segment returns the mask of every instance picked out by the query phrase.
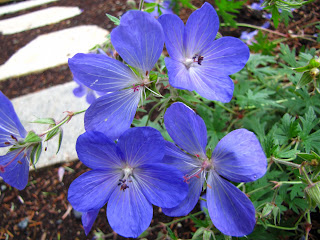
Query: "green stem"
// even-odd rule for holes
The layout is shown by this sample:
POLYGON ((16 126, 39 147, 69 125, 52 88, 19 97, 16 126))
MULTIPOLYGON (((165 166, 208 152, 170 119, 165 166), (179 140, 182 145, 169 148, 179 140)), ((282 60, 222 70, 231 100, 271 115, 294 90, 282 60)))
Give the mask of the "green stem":
POLYGON ((282 184, 288 184, 292 185, 299 184, 303 184, 303 182, 301 181, 278 181, 280 182, 276 182, 281 185, 282 184))
MULTIPOLYGON (((246 27, 256 29, 267 32, 283 37, 282 39, 278 39, 272 42, 276 43, 285 41, 289 39, 295 38, 299 38, 307 40, 314 42, 316 42, 316 40, 300 35, 296 35, 290 34, 288 38, 288 35, 280 33, 280 32, 275 31, 261 27, 250 24, 242 23, 236 23, 237 26, 242 27, 246 27)), ((228 26, 224 23, 221 23, 221 26, 228 26)))
POLYGON ((214 103, 227 111, 235 115, 238 115, 236 112, 231 109, 227 107, 223 104, 219 102, 215 101, 214 102, 214 103))
POLYGON ((297 229, 296 225, 295 227, 283 227, 270 224, 266 224, 266 226, 273 228, 284 230, 289 230, 289 231, 293 230, 297 230, 297 229))
MULTIPOLYGON (((296 168, 300 168, 301 166, 300 164, 296 164, 291 162, 282 160, 272 157, 271 160, 275 161, 274 162, 288 166, 294 167, 296 168)), ((294 160, 292 159, 286 159, 289 160, 294 160)))
POLYGON ((139 9, 141 12, 144 4, 144 0, 140 0, 139 7, 139 9))
POLYGON ((159 102, 152 107, 148 114, 148 116, 145 126, 148 126, 148 124, 150 120, 151 116, 153 112, 158 106, 162 104, 161 100, 160 102, 159 102))
POLYGON ((267 184, 269 185, 266 185, 262 187, 258 188, 246 193, 246 194, 250 196, 252 194, 259 191, 272 186, 272 184, 267 184))
MULTIPOLYGON (((268 29, 261 27, 250 24, 242 23, 236 23, 237 26, 242 27, 246 27, 260 30, 271 33, 277 35, 284 37, 286 37, 288 36, 279 32, 268 29)), ((219 24, 222 26, 228 26, 224 23, 219 24)))
MULTIPOLYGON (((306 213, 307 215, 307 222, 309 225, 313 224, 311 222, 311 218, 310 211, 309 209, 306 213)), ((305 239, 308 240, 308 236, 311 229, 311 227, 312 226, 307 226, 306 235, 305 234, 305 239)))
POLYGON ((290 7, 300 7, 309 3, 313 2, 315 0, 310 0, 297 4, 291 4, 291 3, 280 0, 277 0, 280 2, 290 7))
POLYGON ((307 172, 306 171, 305 167, 301 167, 302 172, 306 179, 309 185, 313 185, 314 184, 310 179, 307 172))
POLYGON ((80 114, 86 111, 87 109, 84 110, 76 112, 74 112, 71 114, 69 114, 62 120, 56 125, 53 127, 38 135, 40 136, 40 137, 45 135, 51 131, 52 131, 58 128, 67 122, 69 122, 73 116, 74 117, 76 115, 80 114))

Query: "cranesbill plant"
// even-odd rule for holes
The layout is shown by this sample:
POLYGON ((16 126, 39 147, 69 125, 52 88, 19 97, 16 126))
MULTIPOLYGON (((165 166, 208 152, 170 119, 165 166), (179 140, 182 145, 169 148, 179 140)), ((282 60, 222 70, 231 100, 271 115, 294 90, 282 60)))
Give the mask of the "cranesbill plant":
POLYGON ((111 42, 116 50, 125 62, 129 64, 131 68, 121 62, 104 55, 96 54, 76 54, 73 58, 69 59, 69 66, 75 78, 84 85, 96 91, 109 92, 105 96, 101 97, 92 103, 85 115, 85 128, 87 131, 92 130, 102 131, 109 137, 114 140, 118 138, 123 132, 129 128, 136 112, 137 106, 142 98, 146 87, 151 83, 149 79, 149 73, 159 58, 163 50, 164 40, 163 31, 161 26, 149 13, 138 11, 129 11, 121 18, 120 25, 111 32, 111 42))
POLYGON ((222 102, 229 102, 233 96, 234 85, 232 79, 228 76, 237 72, 244 67, 250 55, 248 47, 239 39, 232 37, 223 37, 215 40, 219 26, 219 19, 215 10, 209 3, 205 3, 202 7, 191 14, 185 26, 182 21, 178 16, 170 14, 166 14, 159 17, 159 21, 164 29, 165 37, 165 44, 170 57, 165 58, 166 67, 168 71, 169 82, 173 87, 192 91, 194 90, 202 96, 210 100, 216 100, 222 102))
POLYGON ((247 130, 241 129, 233 131, 220 140, 213 152, 211 156, 206 156, 207 133, 204 121, 191 109, 182 103, 177 102, 170 106, 167 110, 164 116, 164 123, 169 134, 174 141, 181 149, 175 146, 173 143, 167 142, 166 153, 164 161, 176 167, 185 174, 184 179, 189 185, 189 190, 188 195, 184 201, 176 207, 172 208, 163 208, 163 212, 170 216, 180 216, 187 215, 195 206, 199 198, 204 183, 206 180, 207 192, 207 204, 210 217, 214 225, 224 234, 234 236, 243 236, 252 232, 255 225, 255 208, 247 196, 231 183, 227 179, 236 182, 248 182, 256 180, 264 175, 267 169, 267 159, 259 142, 255 135, 247 130))
POLYGON ((107 211, 107 215, 109 223, 113 230, 119 234, 126 237, 138 237, 150 224, 153 214, 152 204, 162 207, 167 208, 175 207, 186 197, 188 189, 187 184, 182 181, 183 174, 175 168, 164 164, 162 160, 165 152, 165 142, 158 130, 148 127, 142 127, 140 128, 132 128, 123 133, 116 144, 102 133, 89 131, 81 135, 77 140, 76 149, 80 160, 87 166, 94 169, 83 174, 74 181, 70 186, 68 194, 68 199, 75 209, 85 213, 83 221, 86 233, 88 233, 100 209, 108 202, 107 211))

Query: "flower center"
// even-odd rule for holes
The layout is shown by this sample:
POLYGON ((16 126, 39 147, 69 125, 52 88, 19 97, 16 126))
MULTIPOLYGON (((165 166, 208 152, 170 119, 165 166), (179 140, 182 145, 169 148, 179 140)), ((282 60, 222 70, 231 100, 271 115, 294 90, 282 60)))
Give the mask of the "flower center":
MULTIPOLYGON (((190 181, 189 180, 195 177, 199 179, 201 174, 205 174, 206 172, 207 171, 213 167, 212 164, 212 163, 209 159, 205 159, 202 163, 200 168, 195 172, 191 174, 192 175, 186 174, 187 175, 183 176, 184 182, 188 183, 189 185, 190 181)), ((196 155, 196 157, 199 157, 199 155, 196 155)))
POLYGON ((188 70, 192 65, 193 67, 194 63, 198 63, 198 65, 202 65, 202 61, 204 60, 204 57, 199 54, 195 54, 192 58, 186 58, 184 62, 183 62, 184 64, 187 68, 188 70))
POLYGON ((128 183, 131 183, 132 182, 131 177, 133 173, 133 168, 127 166, 123 169, 123 173, 124 175, 122 179, 119 179, 118 187, 119 186, 120 186, 120 190, 121 190, 125 191, 128 187, 129 189, 128 183))

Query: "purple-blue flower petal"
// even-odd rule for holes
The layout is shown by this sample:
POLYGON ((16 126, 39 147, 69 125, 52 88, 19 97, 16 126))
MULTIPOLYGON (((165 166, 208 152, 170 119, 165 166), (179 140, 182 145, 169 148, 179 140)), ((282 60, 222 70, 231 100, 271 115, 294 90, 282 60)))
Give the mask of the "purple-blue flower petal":
POLYGON ((186 24, 185 29, 184 38, 184 42, 186 53, 186 57, 191 58, 196 54, 202 55, 202 52, 215 38, 219 28, 219 19, 217 14, 213 7, 208 3, 204 3, 201 8, 193 12, 190 16, 186 24))
POLYGON ((210 171, 207 182, 211 186, 207 188, 207 204, 210 217, 213 223, 223 234, 232 236, 239 237, 250 234, 253 230, 256 222, 255 217, 255 209, 253 205, 247 196, 236 187, 222 178, 216 173, 214 171, 210 171))
POLYGON ((85 126, 86 131, 98 131, 102 132, 106 135, 113 140, 118 139, 121 134, 129 128, 132 122, 136 112, 137 107, 139 103, 142 92, 142 90, 135 91, 132 89, 126 89, 124 90, 107 94, 95 100, 90 106, 86 112, 84 120, 85 126))
POLYGON ((11 136, 18 138, 18 141, 20 138, 24 138, 27 134, 26 130, 25 130, 16 114, 12 104, 10 100, 0 91, 0 147, 5 147, 10 145, 6 143, 11 143, 10 146, 11 144, 16 142, 13 142, 13 138, 11 136))
POLYGON ((80 83, 79 82, 79 86, 74 89, 73 90, 73 94, 77 97, 83 97, 86 93, 86 87, 80 83))
POLYGON ((190 155, 182 151, 172 143, 170 142, 166 142, 165 157, 164 155, 163 162, 165 163, 175 167, 185 175, 191 173, 189 172, 193 172, 195 168, 201 168, 201 163, 197 158, 190 155))
POLYGON ((172 208, 162 208, 163 213, 169 216, 174 217, 184 216, 190 213, 198 202, 200 194, 202 190, 202 188, 204 181, 203 175, 200 175, 200 179, 195 177, 190 179, 188 185, 189 189, 188 190, 188 194, 184 200, 177 206, 172 208))
POLYGON ((148 127, 137 127, 128 129, 125 133, 121 135, 118 141, 118 146, 121 150, 124 155, 124 158, 130 167, 136 167, 145 164, 160 163, 162 160, 165 153, 165 142, 160 132, 154 128, 148 127))
POLYGON ((164 36, 162 28, 158 21, 148 13, 134 10, 131 10, 124 14, 120 21, 120 25, 111 32, 111 41, 115 49, 126 62, 133 67, 137 68, 139 70, 144 74, 152 69, 162 53, 164 42, 164 36))
POLYGON ((85 234, 88 235, 91 230, 92 227, 97 217, 100 210, 99 208, 98 210, 94 210, 87 212, 83 212, 82 215, 82 224, 85 231, 85 234))
POLYGON ((16 188, 19 190, 21 190, 25 188, 28 182, 29 168, 29 164, 30 160, 29 159, 30 151, 24 152, 23 150, 19 155, 19 151, 21 151, 21 149, 17 149, 9 152, 5 155, 4 156, 0 156, 0 164, 1 166, 5 166, 4 168, 4 172, 0 172, 0 177, 2 177, 5 182, 11 186, 16 188), (11 160, 14 159, 13 161, 11 160))
POLYGON ((88 89, 87 92, 86 100, 88 104, 92 104, 96 99, 96 97, 94 91, 90 89, 88 89))
POLYGON ((193 79, 191 79, 190 74, 188 70, 185 65, 181 62, 168 57, 166 57, 165 60, 165 64, 168 71, 168 76, 170 85, 176 88, 186 90, 192 91, 196 89, 194 87, 193 84, 193 79))
POLYGON ((215 169, 219 174, 228 179, 232 181, 239 182, 247 182, 254 181, 261 177, 266 173, 267 167, 267 160, 259 141, 255 135, 255 134, 245 129, 239 129, 231 132, 220 140, 213 152, 212 157, 213 164, 215 169))
POLYGON ((125 189, 124 191, 119 188, 121 187, 116 188, 109 200, 107 207, 107 215, 108 221, 113 230, 122 236, 127 237, 137 238, 141 233, 147 229, 151 222, 153 213, 153 209, 151 203, 146 199, 134 178, 133 178, 129 188, 125 189))
POLYGON ((99 209, 105 205, 109 199, 112 192, 119 188, 117 185, 122 176, 122 171, 120 170, 109 169, 105 168, 104 170, 92 170, 85 173, 81 175, 71 183, 68 192, 68 200, 71 204, 77 211, 86 212, 99 209))
POLYGON ((167 130, 169 134, 176 144, 181 148, 191 154, 195 155, 199 155, 199 157, 204 158, 206 157, 206 152, 205 150, 207 142, 207 132, 205 124, 201 117, 196 114, 193 110, 182 103, 178 102, 171 105, 166 111, 164 118, 164 122, 167 130))
POLYGON ((121 167, 123 162, 122 158, 121 153, 115 143, 101 132, 87 131, 78 137, 76 145, 76 149, 79 159, 83 163, 88 167, 94 169, 100 169, 102 170, 106 168, 113 168, 115 169, 121 167))
POLYGON ((98 91, 107 92, 111 92, 120 90, 128 87, 140 82, 137 77, 131 69, 120 61, 113 59, 105 55, 99 54, 88 54, 78 53, 68 61, 70 69, 77 80, 89 88, 98 91))
POLYGON ((169 208, 177 206, 186 196, 188 192, 188 186, 183 180, 183 174, 174 167, 163 164, 148 164, 142 165, 134 169, 134 175, 139 185, 141 190, 146 198, 154 205, 161 207, 169 208))
POLYGON ((183 34, 184 36, 184 24, 180 18, 176 15, 170 14, 166 14, 161 16, 160 16, 158 20, 162 26, 164 31, 166 48, 171 58, 176 60, 179 61, 183 61, 184 59, 183 34))
POLYGON ((210 65, 199 65, 195 67, 191 67, 189 70, 190 78, 194 87, 192 90, 194 90, 202 96, 210 100, 214 100, 219 101, 225 103, 229 102, 232 98, 234 88, 234 84, 232 80, 229 76, 222 74, 218 72, 213 72, 210 65))
POLYGON ((241 70, 245 65, 249 58, 250 54, 249 47, 248 49, 247 45, 237 38, 231 37, 223 37, 216 40, 209 44, 207 48, 203 51, 202 55, 204 59, 201 66, 199 66, 199 71, 203 67, 207 69, 210 68, 212 76, 217 73, 220 75, 230 75, 235 73, 241 70))

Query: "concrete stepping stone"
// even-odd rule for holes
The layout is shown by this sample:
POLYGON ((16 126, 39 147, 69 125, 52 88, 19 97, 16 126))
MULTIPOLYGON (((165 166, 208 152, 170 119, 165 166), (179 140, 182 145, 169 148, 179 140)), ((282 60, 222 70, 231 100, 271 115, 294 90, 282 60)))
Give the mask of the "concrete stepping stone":
POLYGON ((106 41, 106 37, 109 32, 106 30, 94 25, 84 25, 70 28, 38 36, 38 37, 22 48, 17 51, 7 62, 0 66, 0 81, 11 77, 15 77, 32 73, 33 72, 38 72, 61 65, 66 64, 69 58, 73 56, 77 53, 86 53, 97 44, 101 44, 106 41))
MULTIPOLYGON (((76 98, 71 91, 78 86, 74 81, 59 85, 37 92, 16 98, 12 100, 16 112, 20 119, 20 120, 27 131, 34 130, 38 135, 48 129, 48 125, 29 123, 39 118, 46 118, 51 117, 58 121, 62 120, 66 115, 65 111, 80 111, 88 108, 89 107, 84 98, 76 98)), ((36 168, 40 168, 58 163, 72 161, 78 158, 76 153, 75 146, 77 138, 79 135, 85 132, 84 127, 84 113, 72 117, 71 121, 63 126, 63 138, 61 147, 59 153, 56 154, 58 143, 58 136, 56 136, 43 145, 42 153, 38 163, 36 164, 36 168), (45 147, 47 147, 47 151, 43 151, 45 147)))
POLYGON ((0 16, 7 14, 14 13, 19 11, 28 9, 39 6, 45 4, 57 1, 59 0, 28 0, 30 1, 25 1, 17 3, 5 5, 5 6, 0 7, 0 16))
POLYGON ((25 31, 36 28, 48 25, 62 21, 66 19, 71 18, 78 15, 82 12, 80 8, 76 7, 51 7, 46 9, 45 9, 26 14, 19 16, 3 20, 0 21, 0 31, 2 34, 7 35, 25 31))

